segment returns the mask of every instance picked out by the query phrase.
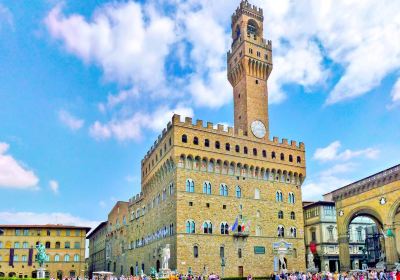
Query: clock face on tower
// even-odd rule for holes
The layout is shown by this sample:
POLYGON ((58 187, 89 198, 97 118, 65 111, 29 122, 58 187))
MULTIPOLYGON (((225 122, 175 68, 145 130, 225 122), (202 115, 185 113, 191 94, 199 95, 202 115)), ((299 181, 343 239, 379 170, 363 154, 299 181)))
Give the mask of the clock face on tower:
POLYGON ((252 122, 251 127, 252 133, 258 138, 262 138, 264 137, 266 133, 266 129, 264 123, 258 120, 256 120, 252 122))

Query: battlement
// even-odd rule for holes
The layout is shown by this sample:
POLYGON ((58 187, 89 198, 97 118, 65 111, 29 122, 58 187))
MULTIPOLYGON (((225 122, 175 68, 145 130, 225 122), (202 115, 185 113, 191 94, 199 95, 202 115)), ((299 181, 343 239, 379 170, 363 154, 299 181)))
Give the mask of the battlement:
POLYGON ((129 205, 132 205, 138 202, 143 199, 144 195, 143 196, 143 192, 139 192, 141 193, 137 194, 134 196, 130 198, 129 199, 129 205))
POLYGON ((257 7, 257 6, 249 4, 248 0, 242 0, 239 6, 236 10, 234 14, 232 16, 232 25, 235 23, 242 14, 246 14, 250 16, 254 17, 260 20, 261 21, 263 21, 263 9, 257 7))

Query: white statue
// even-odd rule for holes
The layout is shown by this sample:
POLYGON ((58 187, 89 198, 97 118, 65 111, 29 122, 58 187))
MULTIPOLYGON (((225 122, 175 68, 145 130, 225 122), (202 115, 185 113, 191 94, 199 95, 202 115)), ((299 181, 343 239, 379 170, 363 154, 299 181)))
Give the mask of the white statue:
POLYGON ((314 257, 313 252, 312 254, 311 249, 308 255, 308 268, 311 269, 315 268, 314 257))
POLYGON ((281 264, 281 270, 286 270, 287 268, 287 266, 284 258, 284 254, 279 254, 279 260, 281 264))
POLYGON ((170 269, 169 268, 168 266, 170 257, 170 246, 171 245, 167 244, 166 245, 162 250, 162 256, 161 254, 162 260, 162 268, 166 270, 170 269))

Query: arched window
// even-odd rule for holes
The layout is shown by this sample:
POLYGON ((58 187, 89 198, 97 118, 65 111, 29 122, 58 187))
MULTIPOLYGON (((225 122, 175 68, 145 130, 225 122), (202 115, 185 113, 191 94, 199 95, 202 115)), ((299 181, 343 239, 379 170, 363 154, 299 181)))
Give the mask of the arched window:
POLYGON ((297 163, 301 163, 301 157, 299 156, 297 156, 297 163))
POLYGON ((283 219, 284 217, 283 211, 281 210, 279 211, 278 212, 278 219, 283 219))
POLYGON ((282 152, 280 155, 280 160, 282 160, 282 162, 285 158, 284 154, 282 152))
POLYGON ((241 26, 237 25, 235 33, 236 35, 235 40, 237 40, 240 36, 241 32, 240 27, 241 26))
POLYGON ((235 146, 235 150, 238 154, 240 151, 240 146, 238 145, 235 146))
POLYGON ((289 155, 289 162, 293 162, 293 156, 291 155, 289 155))
POLYGON ((257 226, 256 229, 256 236, 261 236, 262 235, 262 231, 260 226, 257 226))
POLYGON ((74 257, 74 262, 79 262, 80 260, 80 256, 77 254, 75 254, 74 257))
POLYGON ((211 195, 211 183, 207 181, 205 181, 203 185, 203 193, 206 194, 211 195))
POLYGON ((220 195, 222 196, 226 196, 224 197, 228 196, 228 188, 226 184, 221 184, 220 187, 220 195))
POLYGON ((257 199, 260 199, 260 191, 257 187, 255 190, 255 197, 253 198, 257 199))
POLYGON ((203 224, 203 233, 208 234, 212 234, 212 223, 209 221, 205 221, 203 224))
POLYGON ((237 198, 241 198, 242 195, 240 186, 236 186, 236 196, 237 198))
POLYGON ((273 151, 271 154, 271 158, 274 159, 276 159, 276 153, 273 151))
POLYGON ((48 240, 45 244, 45 248, 48 249, 51 247, 51 244, 48 240))
POLYGON ((229 233, 229 227, 228 223, 224 222, 222 222, 220 226, 220 231, 222 235, 228 235, 229 233))
POLYGON ((183 143, 187 143, 187 135, 183 134, 185 135, 182 135, 182 141, 183 143))
POLYGON ((238 250, 238 258, 242 258, 242 250, 240 247, 238 250))
POLYGON ((244 154, 248 154, 248 148, 246 147, 244 147, 244 154))
POLYGON ((253 20, 249 20, 248 23, 247 27, 247 31, 248 35, 257 35, 258 33, 258 28, 257 23, 253 20))
POLYGON ((193 143, 194 145, 198 145, 199 141, 198 142, 198 137, 194 137, 193 139, 193 143))
POLYGON ((195 222, 192 220, 188 220, 186 223, 186 233, 190 234, 194 234, 195 232, 195 222))
POLYGON ((220 149, 220 142, 218 141, 215 142, 215 147, 216 149, 220 149))
POLYGON ((70 256, 68 254, 64 256, 64 262, 69 262, 70 260, 70 256))
POLYGON ((295 198, 294 193, 290 192, 288 195, 288 203, 293 204, 295 203, 295 198))
POLYGON ((285 236, 284 231, 284 227, 280 225, 279 227, 278 225, 278 232, 277 233, 278 237, 284 237, 285 236))
POLYGON ((297 232, 296 228, 292 227, 291 226, 290 233, 291 237, 295 237, 294 238, 297 236, 297 232))
POLYGON ((204 144, 205 147, 209 147, 210 145, 209 139, 205 139, 204 144))
POLYGON ((172 195, 174 192, 174 185, 175 184, 171 183, 169 185, 169 195, 172 195))
POLYGON ((198 247, 196 244, 193 248, 193 252, 194 258, 198 258, 199 255, 198 250, 199 252, 198 247))
POLYGON ((54 262, 59 262, 60 261, 60 257, 57 253, 54 258, 54 262))
POLYGON ((186 182, 186 192, 190 192, 193 193, 194 191, 194 181, 191 179, 187 179, 186 182))
POLYGON ((292 211, 290 215, 291 220, 295 220, 295 212, 292 211))
POLYGON ((255 148, 253 148, 253 155, 256 156, 257 156, 257 149, 255 148))
POLYGON ((276 201, 279 202, 283 202, 283 196, 281 191, 277 191, 276 194, 276 201))
POLYGON ((230 144, 228 143, 225 144, 226 150, 226 151, 230 151, 230 144))
POLYGON ((267 153, 266 150, 264 150, 262 151, 262 155, 265 159, 267 157, 267 153))

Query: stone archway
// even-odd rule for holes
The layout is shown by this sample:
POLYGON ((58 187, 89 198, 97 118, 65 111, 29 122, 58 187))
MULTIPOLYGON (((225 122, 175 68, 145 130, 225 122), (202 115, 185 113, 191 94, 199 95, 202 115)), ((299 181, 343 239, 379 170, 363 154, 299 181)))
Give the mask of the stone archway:
POLYGON ((350 270, 350 260, 349 249, 348 228, 349 224, 356 216, 363 215, 372 217, 380 227, 384 238, 384 249, 386 256, 387 269, 393 268, 398 259, 400 241, 398 235, 394 234, 396 232, 400 233, 400 215, 399 211, 400 203, 400 165, 398 165, 370 176, 324 195, 325 200, 334 200, 337 213, 337 220, 340 264, 340 270, 345 271, 350 270))

